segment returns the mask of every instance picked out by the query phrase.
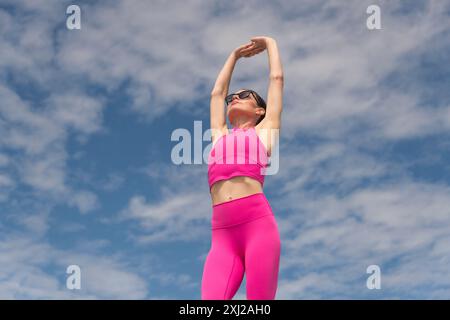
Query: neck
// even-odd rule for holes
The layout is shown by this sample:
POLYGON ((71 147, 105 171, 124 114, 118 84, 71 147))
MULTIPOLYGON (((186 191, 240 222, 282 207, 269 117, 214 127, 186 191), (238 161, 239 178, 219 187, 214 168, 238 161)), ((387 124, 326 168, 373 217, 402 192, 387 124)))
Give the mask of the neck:
POLYGON ((252 121, 248 121, 245 120, 241 121, 237 121, 233 123, 232 124, 234 128, 247 129, 248 129, 254 126, 252 121))

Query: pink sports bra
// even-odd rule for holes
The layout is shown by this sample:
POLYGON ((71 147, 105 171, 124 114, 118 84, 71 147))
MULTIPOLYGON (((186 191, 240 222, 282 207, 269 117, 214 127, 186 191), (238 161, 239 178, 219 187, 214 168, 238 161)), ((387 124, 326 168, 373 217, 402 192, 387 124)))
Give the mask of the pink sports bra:
POLYGON ((244 129, 233 127, 231 133, 223 135, 216 141, 212 147, 208 157, 208 180, 210 189, 215 182, 228 179, 237 176, 247 176, 258 180, 263 187, 264 183, 265 173, 268 165, 268 158, 267 151, 257 134, 254 127, 244 129))

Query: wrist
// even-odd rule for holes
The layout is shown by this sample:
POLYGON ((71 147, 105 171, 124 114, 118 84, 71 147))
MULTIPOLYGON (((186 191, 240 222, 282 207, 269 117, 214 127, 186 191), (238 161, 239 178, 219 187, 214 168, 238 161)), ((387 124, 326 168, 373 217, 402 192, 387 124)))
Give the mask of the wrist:
POLYGON ((265 43, 266 41, 266 45, 268 45, 276 43, 275 39, 268 37, 267 36, 265 43))

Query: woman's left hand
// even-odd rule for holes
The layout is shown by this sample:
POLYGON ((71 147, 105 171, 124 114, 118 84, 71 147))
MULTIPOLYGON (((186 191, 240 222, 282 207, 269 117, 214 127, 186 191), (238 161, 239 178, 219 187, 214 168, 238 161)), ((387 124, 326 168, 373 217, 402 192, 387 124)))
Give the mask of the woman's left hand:
POLYGON ((259 53, 267 49, 267 41, 272 38, 266 37, 255 37, 251 38, 251 45, 247 47, 241 51, 241 56, 247 58, 259 53))
POLYGON ((271 37, 261 36, 257 36, 259 37, 255 37, 251 38, 251 41, 258 47, 266 49, 268 41, 273 40, 271 37))

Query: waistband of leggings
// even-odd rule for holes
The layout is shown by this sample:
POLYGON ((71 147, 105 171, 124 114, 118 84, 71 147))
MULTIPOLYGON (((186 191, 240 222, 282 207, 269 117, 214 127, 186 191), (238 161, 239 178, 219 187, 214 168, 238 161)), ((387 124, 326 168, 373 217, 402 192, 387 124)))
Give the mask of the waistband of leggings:
POLYGON ((212 229, 225 228, 230 227, 251 221, 267 215, 274 215, 267 199, 263 193, 256 193, 250 195, 224 202, 213 206, 213 211, 211 225, 212 229))
POLYGON ((237 201, 247 199, 245 198, 256 197, 261 196, 261 195, 265 197, 264 193, 263 192, 260 192, 256 193, 245 196, 238 198, 237 198, 227 201, 216 204, 213 205, 213 208, 216 207, 228 205, 231 205, 232 203, 237 201))

